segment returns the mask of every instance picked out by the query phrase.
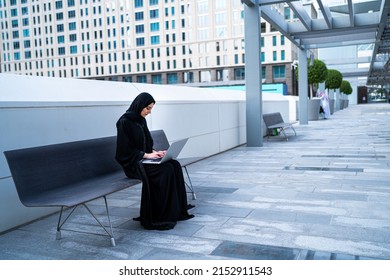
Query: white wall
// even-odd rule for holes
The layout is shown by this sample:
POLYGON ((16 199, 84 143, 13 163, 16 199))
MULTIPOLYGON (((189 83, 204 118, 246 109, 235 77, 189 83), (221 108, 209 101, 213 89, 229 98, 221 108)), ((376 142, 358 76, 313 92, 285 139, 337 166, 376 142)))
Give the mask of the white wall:
POLYGON ((58 210, 50 208, 25 208, 19 201, 3 152, 9 150, 72 141, 116 135, 115 122, 125 112, 136 95, 142 91, 147 91, 153 95, 156 100, 156 105, 151 115, 147 119, 151 130, 161 128, 165 130, 170 141, 185 137, 191 138, 180 156, 208 156, 245 143, 245 102, 244 93, 231 91, 215 91, 207 89, 140 84, 40 77, 0 74, 1 95, 0 100, 0 212, 0 232, 1 232, 58 210))
MULTIPOLYGON (((9 150, 116 135, 115 122, 127 109, 134 98, 143 90, 152 94, 156 101, 152 114, 147 117, 150 130, 164 129, 170 141, 186 137, 190 138, 180 156, 209 156, 246 143, 245 92, 232 90, 196 88, 180 86, 172 86, 72 79, 39 77, 5 74, 0 74, 0 135, 0 232, 7 230, 53 212, 58 209, 46 208, 26 208, 19 201, 3 152, 9 150)), ((263 94, 263 113, 280 111, 284 119, 291 119, 289 108, 293 102, 280 95, 270 94, 263 94)))

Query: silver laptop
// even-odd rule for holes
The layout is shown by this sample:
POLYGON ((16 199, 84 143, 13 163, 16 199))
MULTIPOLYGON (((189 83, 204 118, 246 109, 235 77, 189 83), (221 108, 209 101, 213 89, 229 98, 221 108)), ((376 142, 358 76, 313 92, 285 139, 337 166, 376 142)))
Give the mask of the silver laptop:
POLYGON ((173 142, 169 147, 164 156, 165 157, 160 158, 150 159, 144 159, 141 161, 145 164, 160 164, 172 159, 176 159, 180 153, 184 146, 188 140, 188 138, 186 138, 181 140, 173 142))

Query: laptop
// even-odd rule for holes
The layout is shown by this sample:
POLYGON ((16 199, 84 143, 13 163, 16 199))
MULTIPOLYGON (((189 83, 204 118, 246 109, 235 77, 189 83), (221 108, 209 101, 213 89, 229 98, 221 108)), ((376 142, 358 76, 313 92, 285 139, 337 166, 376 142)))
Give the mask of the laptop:
POLYGON ((180 140, 176 141, 171 144, 166 152, 166 153, 163 158, 148 159, 144 159, 143 158, 142 163, 147 164, 160 164, 172 159, 176 159, 180 153, 184 146, 188 140, 188 138, 187 138, 180 140))

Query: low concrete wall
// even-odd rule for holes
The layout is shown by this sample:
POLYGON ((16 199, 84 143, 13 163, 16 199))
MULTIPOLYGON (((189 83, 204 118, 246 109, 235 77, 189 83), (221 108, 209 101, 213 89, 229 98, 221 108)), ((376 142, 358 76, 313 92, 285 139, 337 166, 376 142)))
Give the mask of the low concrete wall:
MULTIPOLYGON (((134 98, 141 92, 146 91, 152 94, 156 100, 156 104, 151 115, 146 118, 150 129, 164 129, 170 142, 185 137, 190 138, 180 156, 208 156, 219 153, 245 143, 246 135, 245 92, 229 90, 178 86, 157 85, 71 79, 38 77, 4 74, 0 74, 0 83, 3 89, 0 99, 0 232, 4 231, 54 212, 59 209, 47 208, 26 208, 20 203, 3 151, 59 143, 116 135, 115 122, 127 109, 134 98)), ((285 120, 291 119, 290 107, 297 102, 280 95, 270 94, 263 94, 263 113, 280 112, 285 120)))

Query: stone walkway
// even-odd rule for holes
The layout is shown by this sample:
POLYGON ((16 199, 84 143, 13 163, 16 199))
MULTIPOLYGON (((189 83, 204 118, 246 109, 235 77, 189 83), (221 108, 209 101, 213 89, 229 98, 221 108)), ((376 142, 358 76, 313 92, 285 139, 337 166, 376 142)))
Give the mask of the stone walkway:
MULTIPOLYGON (((242 146, 206 159, 188 167, 197 195, 197 200, 192 201, 189 194, 189 202, 197 206, 189 211, 194 214, 196 218, 181 222, 171 231, 147 231, 131 218, 138 216, 140 192, 140 185, 112 195, 108 198, 117 246, 112 248, 108 237, 83 233, 79 230, 103 233, 84 208, 78 209, 63 231, 61 240, 55 240, 56 214, 0 235, 0 259, 175 259, 179 260, 198 259, 264 259, 268 260, 315 259, 390 259, 390 104, 378 104, 356 105, 334 113, 329 120, 312 121, 307 125, 296 125, 297 136, 291 136, 287 142, 280 136, 265 138, 263 147, 255 148, 242 146)), ((104 203, 99 200, 90 203, 91 208, 104 219, 104 203)))

